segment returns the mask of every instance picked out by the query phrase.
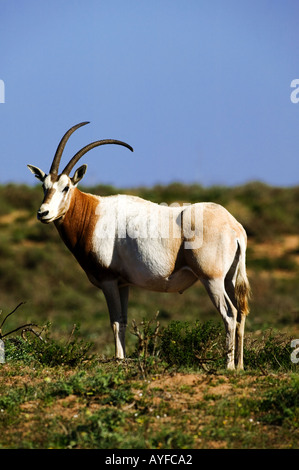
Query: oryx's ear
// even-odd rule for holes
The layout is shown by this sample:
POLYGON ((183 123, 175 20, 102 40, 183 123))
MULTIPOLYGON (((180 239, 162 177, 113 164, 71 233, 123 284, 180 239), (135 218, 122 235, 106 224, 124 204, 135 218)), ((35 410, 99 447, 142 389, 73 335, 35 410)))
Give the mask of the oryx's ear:
POLYGON ((28 164, 27 166, 31 172, 35 175, 36 178, 43 182, 46 176, 46 175, 42 170, 37 167, 28 164))
POLYGON ((74 175, 71 179, 72 183, 75 185, 77 185, 81 179, 82 179, 85 174, 87 169, 87 165, 85 164, 84 164, 75 171, 74 175))

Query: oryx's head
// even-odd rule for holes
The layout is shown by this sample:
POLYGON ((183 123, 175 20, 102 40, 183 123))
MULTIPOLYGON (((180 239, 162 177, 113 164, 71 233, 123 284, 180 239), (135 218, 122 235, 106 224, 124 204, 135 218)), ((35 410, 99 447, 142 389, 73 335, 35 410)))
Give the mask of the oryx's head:
POLYGON ((87 169, 87 165, 83 165, 75 171, 73 177, 69 176, 70 172, 82 156, 94 147, 107 144, 116 144, 124 146, 133 151, 132 147, 125 143, 114 139, 107 139, 93 142, 83 148, 78 152, 74 156, 69 162, 60 175, 57 175, 62 154, 67 141, 73 132, 81 126, 88 124, 88 122, 83 122, 74 126, 67 131, 61 140, 58 146, 48 175, 37 167, 31 165, 27 165, 31 172, 43 183, 44 197, 42 204, 39 209, 37 215, 38 219, 44 223, 49 223, 60 218, 65 214, 69 207, 72 191, 83 177, 87 169))

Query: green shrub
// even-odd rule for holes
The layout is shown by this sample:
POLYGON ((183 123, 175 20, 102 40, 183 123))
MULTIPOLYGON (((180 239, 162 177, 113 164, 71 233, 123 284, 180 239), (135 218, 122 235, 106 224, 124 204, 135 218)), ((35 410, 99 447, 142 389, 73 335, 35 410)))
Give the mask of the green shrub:
POLYGON ((215 366, 223 366, 225 362, 224 359, 224 341, 222 325, 209 321, 204 323, 196 322, 193 326, 188 322, 173 321, 164 330, 161 335, 160 357, 171 365, 184 366, 198 366, 202 364, 212 363, 215 366))
MULTIPOLYGON (((204 323, 196 322, 192 325, 188 322, 173 321, 161 332, 159 340, 159 357, 170 365, 194 367, 195 366, 206 366, 216 368, 220 368, 225 367, 225 336, 224 329, 221 323, 216 323, 209 321, 204 323)), ((258 338, 250 334, 245 334, 244 349, 244 366, 246 370, 255 369, 260 369, 265 372, 271 370, 283 370, 287 371, 296 370, 297 364, 293 364, 290 357, 292 352, 291 343, 291 339, 284 334, 274 333, 271 329, 266 331, 258 338)))
POLYGON ((296 365, 291 362, 291 355, 292 351, 291 344, 291 339, 282 334, 274 334, 271 329, 265 331, 263 335, 259 338, 254 339, 251 335, 247 336, 244 346, 244 362, 246 369, 250 368, 255 369, 259 368, 263 370, 271 369, 272 370, 277 370, 281 369, 286 370, 290 370, 295 369, 296 365))
POLYGON ((75 366, 88 359, 87 354, 93 344, 78 339, 79 326, 76 326, 73 331, 71 337, 68 341, 58 341, 50 338, 50 325, 48 323, 44 341, 35 336, 31 337, 26 340, 22 338, 14 339, 9 339, 5 341, 6 357, 7 361, 20 360, 26 363, 29 363, 33 361, 45 366, 46 365, 51 367, 59 365, 75 366))

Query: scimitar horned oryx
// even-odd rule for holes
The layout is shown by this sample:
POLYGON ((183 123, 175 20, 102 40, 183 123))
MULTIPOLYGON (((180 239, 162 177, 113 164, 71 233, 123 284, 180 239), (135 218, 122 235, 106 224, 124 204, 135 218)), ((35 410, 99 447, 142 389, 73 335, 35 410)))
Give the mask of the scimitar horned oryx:
POLYGON ((227 369, 243 368, 243 342, 245 319, 248 312, 249 283, 246 275, 245 258, 247 239, 245 230, 228 211, 221 206, 213 203, 198 203, 190 205, 170 205, 156 204, 134 196, 122 195, 103 197, 84 193, 76 187, 88 168, 84 165, 80 166, 71 178, 70 172, 82 156, 94 147, 107 144, 116 144, 124 146, 133 151, 132 147, 123 142, 111 139, 96 141, 82 148, 69 162, 62 172, 58 174, 59 165, 66 142, 74 131, 88 122, 83 122, 74 126, 66 132, 59 144, 48 175, 34 165, 28 165, 29 169, 43 184, 44 198, 36 216, 43 223, 54 223, 62 239, 79 263, 92 283, 103 291, 106 300, 115 341, 115 357, 121 359, 125 358, 125 332, 126 328, 129 286, 137 286, 151 291, 181 293, 199 280, 203 283, 213 303, 223 319, 226 332, 226 347, 227 369))

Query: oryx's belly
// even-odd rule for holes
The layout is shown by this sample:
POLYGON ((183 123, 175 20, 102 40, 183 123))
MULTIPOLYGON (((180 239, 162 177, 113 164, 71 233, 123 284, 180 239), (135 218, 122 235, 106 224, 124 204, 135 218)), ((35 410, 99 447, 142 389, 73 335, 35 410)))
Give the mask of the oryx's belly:
POLYGON ((141 240, 128 240, 114 241, 113 245, 107 242, 102 244, 102 249, 97 254, 100 264, 119 276, 126 283, 140 287, 149 290, 161 292, 182 292, 193 284, 198 278, 194 272, 188 266, 184 265, 176 266, 177 253, 180 247, 176 247, 175 256, 172 250, 160 240, 143 241, 141 240))
POLYGON ((194 272, 186 265, 177 266, 176 262, 180 244, 179 240, 170 247, 169 241, 158 239, 147 240, 139 239, 116 239, 112 240, 107 238, 102 240, 98 245, 95 254, 99 264, 117 275, 127 283, 133 285, 149 290, 163 292, 182 292, 190 286, 198 279, 194 272))
POLYGON ((178 292, 182 293, 184 291, 196 282, 198 278, 188 267, 184 267, 179 270, 174 272, 168 277, 163 278, 156 276, 146 276, 140 275, 131 280, 130 284, 149 290, 159 292, 166 292, 173 293, 178 292))

